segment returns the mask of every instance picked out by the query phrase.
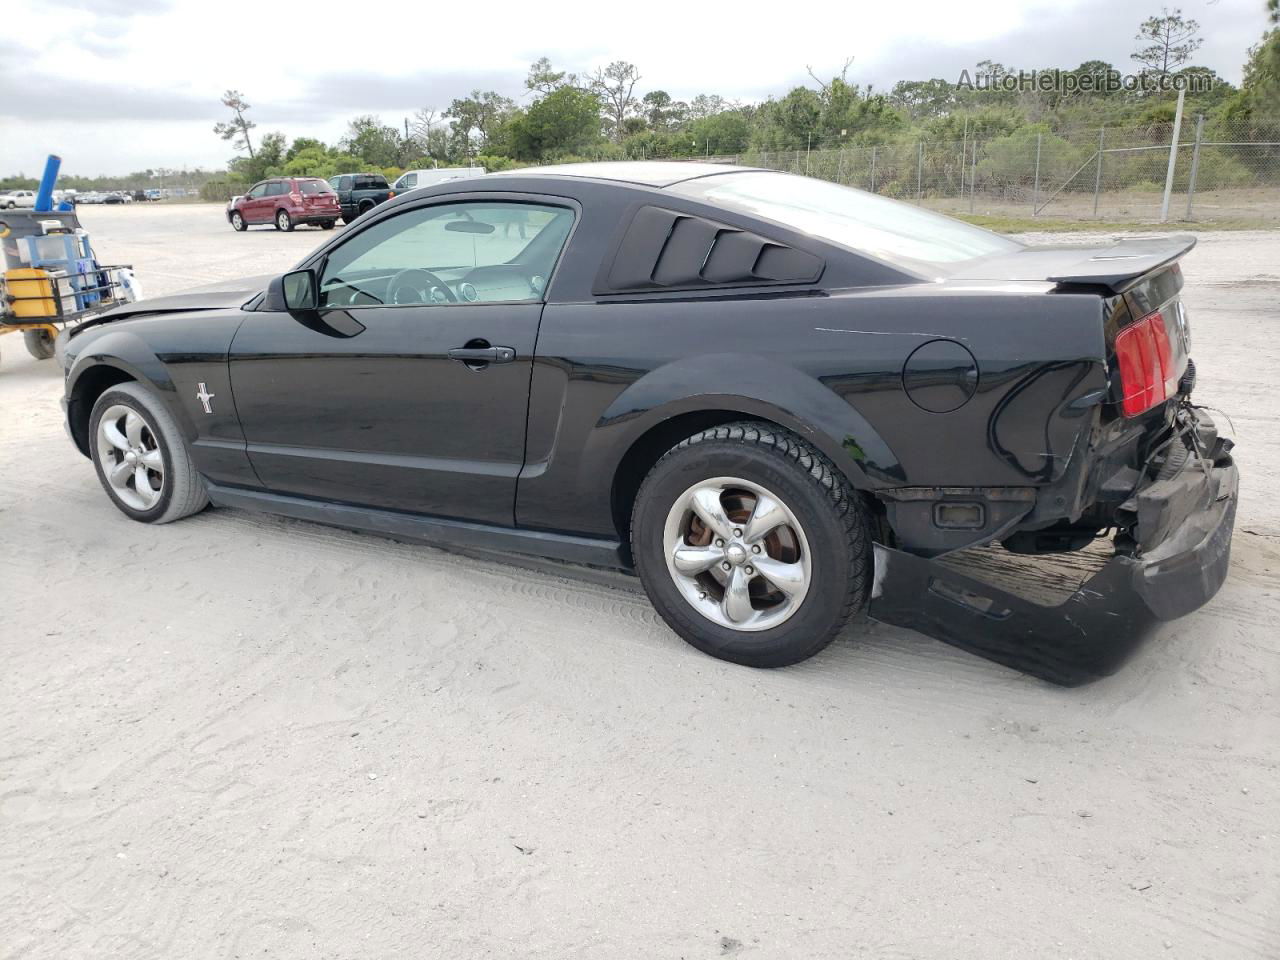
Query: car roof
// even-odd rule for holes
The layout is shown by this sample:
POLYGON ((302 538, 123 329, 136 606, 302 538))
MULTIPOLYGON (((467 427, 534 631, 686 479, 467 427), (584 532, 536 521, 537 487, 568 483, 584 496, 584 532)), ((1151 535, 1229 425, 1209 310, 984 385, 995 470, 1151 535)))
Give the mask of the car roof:
POLYGON ((492 173, 489 177, 514 176, 552 176, 615 181, 662 188, 693 179, 724 174, 761 171, 761 168, 693 161, 619 161, 615 162, 588 162, 531 167, 492 173))

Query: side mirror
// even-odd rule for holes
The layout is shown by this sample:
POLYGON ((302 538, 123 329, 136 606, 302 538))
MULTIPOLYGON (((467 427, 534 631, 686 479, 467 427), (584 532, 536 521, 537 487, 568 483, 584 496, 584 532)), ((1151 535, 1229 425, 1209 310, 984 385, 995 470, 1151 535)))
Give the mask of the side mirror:
POLYGON ((285 274, 282 279, 282 291, 285 309, 290 312, 311 311, 318 309, 319 300, 317 276, 312 269, 304 269, 285 274))

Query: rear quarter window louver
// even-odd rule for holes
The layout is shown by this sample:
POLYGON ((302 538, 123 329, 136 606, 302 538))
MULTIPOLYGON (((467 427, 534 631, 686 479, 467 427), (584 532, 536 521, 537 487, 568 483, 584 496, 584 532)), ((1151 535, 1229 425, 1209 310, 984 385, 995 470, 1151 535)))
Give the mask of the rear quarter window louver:
POLYGON ((819 279, 824 262, 815 255, 741 229, 700 217, 646 205, 637 211, 625 233, 603 283, 597 283, 597 293, 609 293, 763 283, 808 283, 819 279))

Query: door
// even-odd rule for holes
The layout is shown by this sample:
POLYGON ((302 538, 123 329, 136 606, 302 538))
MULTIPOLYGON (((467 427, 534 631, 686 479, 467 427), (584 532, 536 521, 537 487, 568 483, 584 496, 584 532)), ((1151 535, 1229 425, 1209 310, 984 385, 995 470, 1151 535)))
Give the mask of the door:
POLYGON ((259 222, 273 222, 277 209, 288 207, 287 196, 287 187, 284 181, 271 181, 266 184, 265 192, 262 200, 257 202, 259 222))
POLYGON ((351 194, 353 177, 348 174, 334 178, 331 182, 338 199, 343 217, 351 215, 351 194))
POLYGON ((268 185, 266 182, 255 184, 245 196, 240 208, 242 216, 247 223, 258 223, 265 222, 270 219, 269 215, 264 217, 262 213, 265 193, 268 185))
POLYGON ((249 314, 232 343, 230 362, 232 388, 254 468, 264 486, 276 492, 354 504, 512 526, 516 480, 522 466, 531 369, 544 291, 573 222, 573 210, 549 204, 485 200, 441 203, 411 209, 358 230, 318 264, 320 309, 303 314, 260 312, 249 314), (515 208, 528 226, 524 239, 499 228, 511 219, 515 208))

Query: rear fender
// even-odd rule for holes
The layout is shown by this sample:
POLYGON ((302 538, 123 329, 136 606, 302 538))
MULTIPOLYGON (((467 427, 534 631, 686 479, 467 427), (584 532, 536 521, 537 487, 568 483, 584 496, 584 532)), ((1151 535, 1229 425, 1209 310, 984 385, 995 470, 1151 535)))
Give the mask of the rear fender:
POLYGON ((598 421, 593 439, 610 445, 607 466, 610 476, 634 442, 662 421, 684 414, 710 410, 734 411, 746 417, 770 420, 795 432, 831 459, 858 490, 903 483, 904 471, 890 447, 857 410, 817 380, 788 365, 756 355, 741 353, 700 354, 669 363, 640 378, 615 399, 598 421))

